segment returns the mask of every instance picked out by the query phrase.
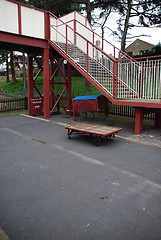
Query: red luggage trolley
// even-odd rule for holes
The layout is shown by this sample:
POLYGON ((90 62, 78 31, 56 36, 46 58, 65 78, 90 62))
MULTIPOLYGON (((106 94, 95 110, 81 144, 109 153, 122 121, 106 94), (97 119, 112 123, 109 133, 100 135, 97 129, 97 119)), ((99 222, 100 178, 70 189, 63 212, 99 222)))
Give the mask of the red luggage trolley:
POLYGON ((72 99, 73 113, 74 119, 76 122, 76 113, 84 111, 85 112, 103 112, 108 113, 109 109, 108 100, 105 96, 101 95, 91 95, 89 96, 78 96, 72 99))

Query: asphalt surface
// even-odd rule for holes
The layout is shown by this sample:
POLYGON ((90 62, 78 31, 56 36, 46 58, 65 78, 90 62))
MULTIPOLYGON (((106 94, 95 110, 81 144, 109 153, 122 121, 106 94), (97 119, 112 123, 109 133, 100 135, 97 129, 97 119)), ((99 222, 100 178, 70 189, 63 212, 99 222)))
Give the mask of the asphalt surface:
MULTIPOLYGON (((0 117, 0 221, 0 225, 8 239, 13 240, 116 240, 128 239, 133 240, 139 239, 154 240, 161 240, 161 148, 156 145, 141 144, 140 140, 135 142, 127 140, 134 137, 133 130, 127 131, 128 127, 125 123, 125 130, 117 137, 112 141, 103 142, 99 147, 91 146, 89 136, 81 135, 73 135, 70 140, 67 137, 67 132, 64 128, 64 124, 72 122, 71 118, 65 117, 61 116, 55 116, 49 121, 29 118, 25 116, 0 117)), ((0 240, 5 238, 0 236, 0 240)))

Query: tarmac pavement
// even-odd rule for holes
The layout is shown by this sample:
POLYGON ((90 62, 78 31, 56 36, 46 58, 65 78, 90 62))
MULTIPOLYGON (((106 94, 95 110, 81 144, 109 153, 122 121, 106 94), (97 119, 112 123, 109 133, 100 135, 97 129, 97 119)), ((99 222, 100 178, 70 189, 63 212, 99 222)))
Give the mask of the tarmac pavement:
POLYGON ((99 147, 92 146, 89 141, 89 136, 81 135, 73 135, 69 141, 64 125, 75 123, 71 117, 61 114, 62 115, 52 116, 50 120, 45 120, 41 117, 35 118, 23 115, 19 116, 1 117, 0 122, 0 215, 0 240, 26 240, 30 239, 35 240, 44 240, 48 239, 53 240, 104 240, 127 239, 134 240, 138 239, 155 240, 161 240, 161 151, 160 142, 161 132, 154 130, 150 124, 145 125, 143 136, 134 136, 134 123, 131 121, 126 122, 121 119, 109 119, 105 122, 99 124, 108 124, 114 126, 122 127, 123 131, 112 141, 103 142, 99 147))

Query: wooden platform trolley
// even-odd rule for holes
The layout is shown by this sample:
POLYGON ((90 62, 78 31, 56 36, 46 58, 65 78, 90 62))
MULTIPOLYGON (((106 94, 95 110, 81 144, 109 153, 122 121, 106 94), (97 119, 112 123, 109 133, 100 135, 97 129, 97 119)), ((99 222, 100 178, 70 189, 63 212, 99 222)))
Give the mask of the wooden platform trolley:
POLYGON ((114 138, 115 134, 123 130, 120 128, 109 126, 100 125, 96 124, 84 123, 79 123, 77 124, 64 126, 66 127, 64 128, 68 130, 67 134, 69 139, 70 139, 72 134, 74 133, 78 133, 89 134, 91 137, 91 141, 93 145, 100 145, 101 141, 101 139, 108 139, 112 140, 114 138))

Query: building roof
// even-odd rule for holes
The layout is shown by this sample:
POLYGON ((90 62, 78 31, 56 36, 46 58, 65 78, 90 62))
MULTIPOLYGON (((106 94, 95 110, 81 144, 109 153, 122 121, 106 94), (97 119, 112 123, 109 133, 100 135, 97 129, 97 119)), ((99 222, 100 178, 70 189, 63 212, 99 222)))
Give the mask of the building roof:
POLYGON ((155 45, 147 42, 140 39, 136 39, 135 41, 128 46, 125 50, 127 53, 130 52, 131 52, 137 55, 141 51, 147 50, 150 51, 155 47, 155 45))

